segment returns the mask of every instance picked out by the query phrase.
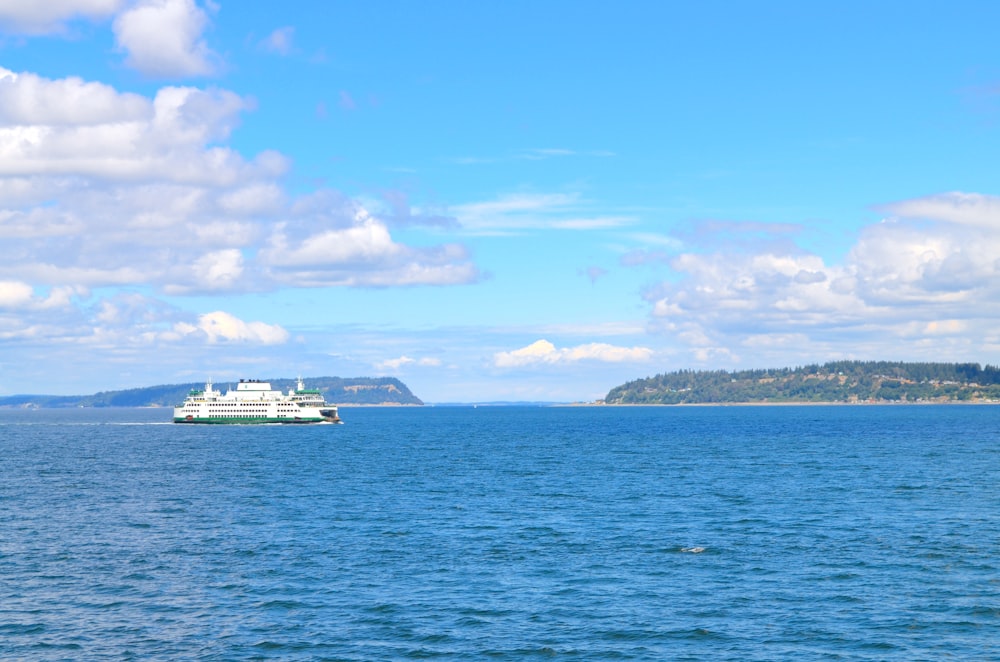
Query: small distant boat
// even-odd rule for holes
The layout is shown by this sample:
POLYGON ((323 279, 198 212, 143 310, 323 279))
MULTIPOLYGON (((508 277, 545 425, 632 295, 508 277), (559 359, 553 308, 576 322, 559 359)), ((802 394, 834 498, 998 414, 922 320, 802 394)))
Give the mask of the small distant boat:
POLYGON ((318 389, 306 389, 301 378, 297 382, 297 388, 289 390, 287 394, 279 390, 273 390, 269 382, 257 380, 241 379, 235 390, 229 389, 225 394, 214 388, 210 379, 203 390, 194 389, 190 391, 183 404, 174 408, 173 423, 215 424, 271 424, 340 423, 337 406, 327 403, 318 389))

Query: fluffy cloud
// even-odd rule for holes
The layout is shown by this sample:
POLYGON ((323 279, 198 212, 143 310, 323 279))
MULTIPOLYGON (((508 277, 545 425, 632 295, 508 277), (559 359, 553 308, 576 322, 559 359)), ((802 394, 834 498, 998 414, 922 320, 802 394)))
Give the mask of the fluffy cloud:
MULTIPOLYGON (((209 15, 192 0, 46 0, 42 2, 25 2, 18 0, 0 0, 0 28, 9 33, 31 35, 67 33, 69 24, 76 19, 103 20, 114 17, 112 27, 118 48, 125 53, 125 64, 147 76, 156 77, 181 77, 210 75, 219 70, 221 63, 219 56, 209 48, 202 36, 209 23, 209 15)), ((278 31, 271 38, 275 48, 281 49, 282 43, 290 44, 291 34, 278 31)))
POLYGON ((301 223, 283 223, 278 226, 259 255, 260 262, 275 281, 300 286, 364 286, 375 287, 395 285, 447 285, 473 282, 479 278, 479 272, 470 261, 466 250, 460 245, 450 244, 429 248, 412 248, 394 241, 386 225, 359 206, 353 204, 351 209, 344 209, 333 221, 334 227, 310 234, 303 231, 301 223), (344 218, 351 210, 352 215, 344 228, 344 218))
POLYGON ((145 98, 134 94, 120 94, 109 86, 72 77, 59 80, 49 80, 30 73, 18 74, 0 67, 0 124, 7 129, 37 127, 38 132, 50 132, 62 127, 80 127, 141 121, 151 113, 151 106, 145 98))
POLYGON ((199 317, 197 328, 206 334, 210 342, 214 343, 223 342, 237 342, 267 345, 281 344, 287 342, 289 338, 289 332, 277 325, 271 325, 261 322, 245 322, 228 313, 220 311, 204 314, 199 317))
MULTIPOLYGON (((199 315, 192 315, 166 303, 140 294, 123 292, 79 307, 69 306, 67 295, 80 293, 55 293, 33 305, 54 308, 53 303, 64 303, 61 311, 50 313, 44 320, 52 329, 62 329, 57 334, 62 342, 76 345, 111 346, 122 348, 140 348, 144 351, 171 346, 190 348, 223 344, 246 345, 280 345, 289 342, 290 334, 280 326, 257 321, 245 321, 225 311, 216 311, 199 315), (89 329, 89 334, 82 334, 72 326, 89 329)), ((12 292, 19 305, 32 305, 31 301, 24 301, 26 293, 23 287, 12 292)), ((0 282, 0 297, 4 297, 5 286, 0 282)), ((0 298, 0 311, 4 304, 0 298)))
POLYGON ((226 139, 239 120, 239 114, 250 107, 247 101, 228 91, 175 87, 162 88, 153 100, 135 94, 119 93, 104 84, 84 82, 75 78, 48 80, 32 74, 18 74, 0 68, 0 176, 90 176, 110 181, 131 182, 147 179, 232 186, 243 179, 279 174, 286 167, 281 158, 266 153, 250 164, 232 150, 209 145, 226 139))
POLYGON ((124 4, 126 0, 46 0, 42 2, 25 2, 21 0, 0 0, 0 27, 9 32, 31 34, 46 34, 62 32, 66 29, 66 23, 76 18, 103 19, 115 14, 124 4))
POLYGON ((68 307, 73 297, 87 292, 80 288, 64 287, 52 288, 46 296, 39 296, 30 284, 19 281, 9 280, 0 282, 0 309, 13 310, 35 311, 68 307))
POLYGON ((168 294, 183 294, 190 290, 203 291, 223 291, 232 289, 244 274, 243 254, 237 249, 226 249, 204 254, 197 259, 191 266, 191 278, 190 285, 186 286, 176 284, 183 280, 183 275, 173 279, 175 283, 164 288, 168 294))
POLYGON ((985 195, 952 193, 885 205, 896 216, 863 229, 842 264, 832 264, 785 241, 757 245, 757 251, 747 252, 722 246, 717 251, 681 252, 670 259, 670 267, 682 277, 649 288, 644 296, 650 304, 655 327, 704 359, 760 359, 765 355, 800 351, 805 357, 893 355, 902 337, 929 358, 940 359, 950 355, 965 360, 973 347, 997 342, 996 322, 1000 308, 1000 199, 985 195), (748 354, 738 357, 741 347, 748 354))
POLYGON ((203 241, 206 235, 232 247, 232 226, 252 208, 248 204, 238 205, 231 214, 217 215, 218 205, 269 184, 266 179, 284 171, 279 159, 265 153, 250 163, 228 149, 208 146, 208 142, 227 137, 245 103, 233 93, 166 87, 151 101, 138 95, 120 94, 108 87, 71 78, 53 81, 36 76, 0 70, 0 188, 14 192, 0 201, 0 235, 13 239, 0 248, 0 273, 25 274, 44 284, 135 284, 161 281, 186 262, 191 266, 191 280, 204 275, 205 256, 198 250, 187 250, 181 259, 171 247, 197 242, 207 254, 222 247, 203 241), (79 113, 66 113, 65 95, 79 113))
MULTIPOLYGON (((287 287, 437 285, 472 282, 481 277, 464 246, 456 244, 409 246, 393 236, 393 224, 366 210, 363 203, 328 189, 292 196, 282 182, 290 161, 274 151, 245 157, 225 144, 252 103, 228 90, 165 86, 152 96, 120 92, 110 86, 73 77, 58 79, 0 69, 0 338, 13 349, 0 367, 9 371, 32 365, 37 383, 46 383, 45 366, 72 363, 80 376, 109 371, 109 366, 146 364, 152 352, 163 366, 241 365, 261 353, 250 348, 267 345, 269 357, 301 353, 286 329, 266 322, 240 319, 222 310, 198 316, 139 292, 181 295, 258 292, 287 287), (92 300, 91 290, 104 291, 104 297, 92 300)), ((421 214, 405 214, 405 198, 389 198, 390 213, 407 216, 409 229, 420 223, 421 214)))
POLYGON ((869 303, 912 304, 916 309, 909 313, 936 319, 941 312, 962 312, 961 316, 976 317, 983 313, 996 314, 1000 260, 1000 198, 977 194, 951 193, 906 201, 884 207, 898 216, 865 229, 847 257, 847 284, 855 284, 858 296, 869 303))
POLYGON ((26 283, 14 281, 0 281, 0 308, 13 308, 20 307, 29 302, 33 299, 34 292, 32 287, 26 283))
POLYGON ((0 69, 0 238, 0 279, 16 279, 43 286, 147 285, 169 294, 232 291, 260 291, 278 287, 432 285, 473 282, 480 277, 464 246, 453 244, 412 248, 394 239, 386 222, 367 212, 359 202, 327 190, 292 199, 279 182, 288 169, 288 159, 269 151, 248 159, 223 145, 252 104, 226 90, 165 86, 153 98, 120 92, 108 86, 72 78, 54 80, 0 69))
POLYGON ((494 365, 501 368, 520 367, 541 364, 557 364, 574 363, 582 361, 594 361, 614 363, 627 362, 646 362, 652 357, 652 350, 642 347, 625 348, 602 343, 591 343, 569 348, 558 348, 546 339, 541 339, 525 347, 508 352, 500 352, 494 355, 494 365))
POLYGON ((217 57, 208 47, 201 35, 208 24, 208 16, 191 0, 144 0, 120 13, 114 21, 113 28, 118 45, 126 52, 126 64, 147 75, 156 77, 199 76, 211 74, 217 69, 217 57))

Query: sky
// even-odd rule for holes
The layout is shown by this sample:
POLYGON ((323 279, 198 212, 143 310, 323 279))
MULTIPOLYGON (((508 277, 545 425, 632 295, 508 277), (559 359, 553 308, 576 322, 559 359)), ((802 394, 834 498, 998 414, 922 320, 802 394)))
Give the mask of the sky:
POLYGON ((779 368, 841 359, 1000 363, 1000 2, 603 1, 305 0, 259 3, 224 0, 0 0, 0 394, 75 394, 169 383, 305 376, 397 376, 424 402, 592 401, 627 381, 674 370, 779 368))

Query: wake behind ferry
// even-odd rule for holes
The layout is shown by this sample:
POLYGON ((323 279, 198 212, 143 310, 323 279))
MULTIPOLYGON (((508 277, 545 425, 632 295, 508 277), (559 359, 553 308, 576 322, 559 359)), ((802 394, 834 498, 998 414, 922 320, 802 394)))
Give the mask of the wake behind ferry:
POLYGON ((207 382, 204 390, 191 390, 182 405, 174 408, 173 423, 231 424, 316 423, 340 423, 337 406, 327 403, 318 389, 306 389, 301 378, 297 382, 297 388, 289 390, 287 394, 279 390, 272 390, 270 382, 241 379, 235 391, 230 388, 225 394, 214 388, 211 381, 207 382))

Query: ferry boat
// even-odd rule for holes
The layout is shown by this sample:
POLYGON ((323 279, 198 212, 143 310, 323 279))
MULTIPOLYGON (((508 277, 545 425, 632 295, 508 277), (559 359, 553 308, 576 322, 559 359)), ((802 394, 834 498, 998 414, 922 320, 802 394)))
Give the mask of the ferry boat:
POLYGON ((257 380, 241 379, 235 390, 229 389, 225 394, 214 388, 210 379, 203 390, 194 389, 190 391, 183 404, 174 408, 173 423, 230 424, 257 424, 340 423, 337 406, 326 403, 318 389, 306 389, 301 378, 297 382, 297 388, 289 390, 287 394, 279 390, 273 390, 269 382, 257 380))

